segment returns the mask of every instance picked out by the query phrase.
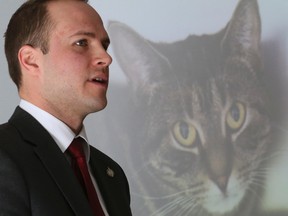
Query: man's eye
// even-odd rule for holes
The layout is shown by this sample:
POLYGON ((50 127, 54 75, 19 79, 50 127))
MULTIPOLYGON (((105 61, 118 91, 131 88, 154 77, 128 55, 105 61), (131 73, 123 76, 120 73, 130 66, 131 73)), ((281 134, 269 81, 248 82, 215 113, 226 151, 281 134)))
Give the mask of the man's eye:
POLYGON ((81 40, 80 40, 75 43, 75 45, 79 46, 83 46, 84 47, 88 46, 88 41, 85 39, 81 40))

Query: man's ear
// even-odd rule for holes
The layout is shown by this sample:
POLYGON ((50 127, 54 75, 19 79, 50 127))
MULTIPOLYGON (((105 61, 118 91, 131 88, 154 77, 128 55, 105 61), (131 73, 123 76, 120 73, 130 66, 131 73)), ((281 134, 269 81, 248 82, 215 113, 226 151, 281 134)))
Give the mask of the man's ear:
POLYGON ((39 69, 39 55, 41 51, 42 50, 33 47, 29 45, 25 45, 21 47, 18 53, 18 58, 20 65, 21 68, 26 71, 32 73, 37 73, 39 69))

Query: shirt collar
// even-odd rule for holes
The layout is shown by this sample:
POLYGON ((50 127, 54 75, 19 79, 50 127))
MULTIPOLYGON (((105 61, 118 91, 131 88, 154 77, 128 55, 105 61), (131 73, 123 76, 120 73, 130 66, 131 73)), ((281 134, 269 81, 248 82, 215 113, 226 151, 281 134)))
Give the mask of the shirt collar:
POLYGON ((90 156, 90 150, 86 133, 85 127, 83 126, 79 134, 77 135, 63 122, 52 115, 29 102, 25 100, 21 99, 19 106, 24 110, 34 117, 49 133, 57 144, 63 153, 65 152, 73 140, 73 139, 77 137, 81 137, 86 141, 86 145, 84 146, 84 150, 88 163, 90 156))

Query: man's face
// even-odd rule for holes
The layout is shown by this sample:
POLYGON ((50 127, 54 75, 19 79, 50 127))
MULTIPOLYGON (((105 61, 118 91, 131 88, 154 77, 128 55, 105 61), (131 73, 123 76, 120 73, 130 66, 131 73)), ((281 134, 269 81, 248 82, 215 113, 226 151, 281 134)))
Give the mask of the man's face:
POLYGON ((107 104, 106 95, 108 84, 109 73, 108 68, 112 60, 106 51, 109 44, 109 38, 103 26, 102 20, 95 10, 85 3, 78 1, 53 1, 48 4, 48 11, 55 26, 51 31, 49 38, 49 50, 48 54, 42 56, 41 72, 41 95, 45 108, 52 112, 62 110, 74 115, 79 115, 84 117, 89 113, 98 111, 104 108, 107 104))

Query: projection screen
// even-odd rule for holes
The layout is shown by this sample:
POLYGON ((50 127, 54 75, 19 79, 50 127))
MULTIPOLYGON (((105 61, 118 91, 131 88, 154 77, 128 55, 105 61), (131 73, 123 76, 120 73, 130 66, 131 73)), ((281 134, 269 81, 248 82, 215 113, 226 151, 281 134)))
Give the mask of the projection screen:
MULTIPOLYGON (((90 4, 100 13, 111 40, 110 53, 113 58, 113 62, 110 68, 110 85, 108 95, 108 105, 106 109, 87 118, 85 123, 90 143, 116 160, 124 169, 130 185, 132 211, 135 216, 249 216, 281 216, 288 215, 288 162, 287 79, 288 65, 287 60, 288 0, 181 0, 175 1, 153 0, 138 1, 126 0, 115 0, 105 1, 89 0, 90 4)), ((19 102, 17 91, 9 76, 4 51, 2 37, 1 43, 0 98, 1 104, 0 123, 6 122, 19 102)), ((3 3, 1 9, 0 31, 3 36, 10 16, 24 1, 14 0, 3 3)))

